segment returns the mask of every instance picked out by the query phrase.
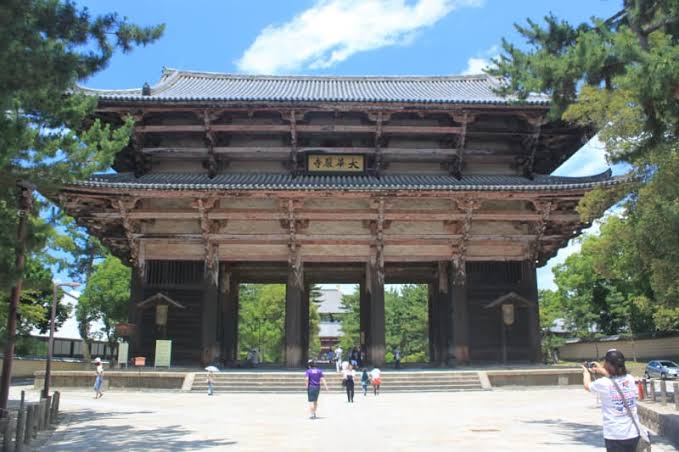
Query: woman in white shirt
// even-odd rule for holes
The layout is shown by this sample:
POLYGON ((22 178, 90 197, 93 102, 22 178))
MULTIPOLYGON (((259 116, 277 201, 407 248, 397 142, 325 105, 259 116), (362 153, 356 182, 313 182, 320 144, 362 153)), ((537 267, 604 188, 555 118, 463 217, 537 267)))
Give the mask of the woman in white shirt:
POLYGON ((346 389, 348 401, 348 403, 353 403, 354 399, 355 383, 356 373, 352 365, 349 364, 342 372, 343 383, 346 389))
POLYGON ((613 348, 606 353, 603 366, 595 362, 588 368, 583 365, 583 380, 585 389, 600 396, 603 418, 603 431, 607 452, 635 452, 641 433, 641 429, 637 412, 637 402, 638 394, 634 378, 627 373, 624 355, 613 348), (602 377, 592 382, 591 373, 598 374, 602 377), (632 417, 628 412, 628 407, 632 417))
POLYGON ((103 384, 104 371, 103 366, 101 359, 97 357, 95 360, 96 367, 95 371, 96 375, 94 387, 95 393, 95 400, 103 396, 102 388, 103 384))

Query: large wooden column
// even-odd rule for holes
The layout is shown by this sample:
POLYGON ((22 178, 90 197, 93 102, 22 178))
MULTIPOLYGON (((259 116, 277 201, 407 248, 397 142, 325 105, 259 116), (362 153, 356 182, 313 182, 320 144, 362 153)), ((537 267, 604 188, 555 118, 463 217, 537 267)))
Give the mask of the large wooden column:
POLYGON ((291 266, 288 271, 288 276, 286 286, 286 306, 285 329, 285 363, 288 368, 302 367, 304 363, 303 360, 304 355, 303 350, 302 325, 303 321, 303 287, 295 269, 291 266))
POLYGON ((219 291, 219 265, 215 264, 215 268, 206 268, 204 282, 204 289, 202 302, 201 323, 201 362, 205 365, 211 363, 219 357, 219 348, 217 340, 217 320, 219 309, 218 305, 219 291))
POLYGON ((432 364, 436 364, 438 357, 436 343, 438 335, 438 323, 434 320, 438 317, 437 310, 438 305, 435 302, 435 295, 437 290, 436 285, 430 283, 428 286, 428 329, 429 351, 429 362, 432 364))
POLYGON ((222 297, 223 301, 222 312, 222 361, 227 365, 234 365, 238 360, 238 333, 239 301, 239 283, 231 272, 227 270, 223 273, 222 284, 222 297))
MULTIPOLYGON (((309 357, 310 333, 310 299, 311 285, 305 284, 302 296, 302 320, 301 324, 302 346, 302 363, 304 364, 308 361, 309 357)), ((315 360, 318 357, 314 357, 315 360)))
POLYGON ((370 297, 365 282, 359 285, 359 291, 360 300, 359 298, 360 307, 359 305, 360 328, 360 335, 359 339, 361 350, 367 353, 368 345, 370 342, 370 297))
POLYGON ((139 268, 135 265, 132 269, 130 292, 130 298, 128 306, 128 322, 135 325, 135 333, 129 340, 129 358, 136 356, 143 356, 141 349, 142 325, 142 313, 138 310, 137 305, 140 302, 144 300, 143 278, 142 273, 139 268))
POLYGON ((469 363, 470 352, 469 349, 469 320, 467 294, 467 285, 466 264, 462 261, 460 262, 454 262, 450 267, 451 272, 450 279, 452 283, 450 287, 452 299, 451 322, 453 329, 452 339, 455 358, 458 364, 465 364, 469 363))
POLYGON ((450 320, 451 300, 449 288, 448 277, 447 263, 439 263, 438 270, 438 281, 431 285, 429 305, 431 310, 430 315, 430 339, 432 342, 430 349, 432 353, 431 360, 432 364, 442 366, 447 364, 448 360, 448 346, 449 336, 451 329, 450 320))
POLYGON ((528 308, 528 320, 530 352, 529 352, 531 361, 537 363, 542 361, 541 342, 539 319, 539 313, 538 292, 536 270, 535 264, 532 260, 522 261, 521 276, 521 295, 534 304, 528 308))
POLYGON ((370 289, 369 298, 370 330, 367 354, 369 362, 374 366, 380 367, 385 365, 385 354, 386 350, 385 329, 384 278, 378 266, 368 263, 367 274, 367 285, 370 289))

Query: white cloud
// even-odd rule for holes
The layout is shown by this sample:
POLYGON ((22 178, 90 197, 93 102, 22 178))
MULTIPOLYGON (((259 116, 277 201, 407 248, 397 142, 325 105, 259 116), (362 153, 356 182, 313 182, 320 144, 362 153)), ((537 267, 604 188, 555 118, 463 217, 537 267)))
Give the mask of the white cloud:
POLYGON ((455 9, 464 6, 479 6, 483 0, 419 0, 413 3, 402 0, 319 0, 316 4, 282 25, 269 26, 264 29, 236 63, 241 72, 272 74, 288 71, 297 71, 303 68, 316 69, 330 67, 345 60, 354 54, 393 45, 406 45, 411 42, 418 31, 431 26, 455 9))
POLYGON ((486 68, 490 67, 491 60, 499 56, 499 52, 498 47, 495 45, 485 51, 475 57, 472 57, 467 60, 467 67, 462 71, 462 75, 471 75, 482 74, 486 68))

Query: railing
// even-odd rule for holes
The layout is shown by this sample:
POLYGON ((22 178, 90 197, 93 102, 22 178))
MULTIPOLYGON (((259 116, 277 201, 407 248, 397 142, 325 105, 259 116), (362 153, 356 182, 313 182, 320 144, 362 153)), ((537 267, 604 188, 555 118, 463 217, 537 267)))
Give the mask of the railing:
POLYGON ((59 413, 60 392, 56 391, 50 396, 46 398, 41 398, 39 402, 25 402, 25 392, 22 390, 21 401, 17 410, 11 409, 7 410, 0 419, 0 433, 2 436, 2 452, 19 451, 24 450, 24 446, 30 446, 33 439, 36 439, 39 432, 48 429, 54 424, 58 423, 59 413))
POLYGON ((659 403, 664 406, 668 405, 669 402, 673 402, 676 411, 679 411, 679 382, 669 382, 663 379, 642 379, 640 381, 641 385, 639 389, 639 399, 659 403), (672 391, 668 393, 668 383, 672 383, 672 391))

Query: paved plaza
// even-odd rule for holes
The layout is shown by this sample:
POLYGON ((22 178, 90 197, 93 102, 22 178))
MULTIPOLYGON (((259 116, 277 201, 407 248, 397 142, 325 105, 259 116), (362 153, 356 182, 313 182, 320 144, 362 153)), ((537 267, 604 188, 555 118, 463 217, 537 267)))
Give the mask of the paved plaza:
MULTIPOLYGON (((272 451, 444 451, 467 450, 490 451, 575 451, 602 450, 601 416, 593 398, 578 387, 564 388, 518 389, 495 390, 490 392, 440 393, 384 393, 377 397, 357 394, 355 404, 349 404, 340 392, 322 392, 318 420, 309 420, 306 410, 305 394, 219 394, 212 397, 198 393, 121 391, 109 391, 99 400, 94 400, 92 391, 63 390, 61 404, 64 414, 59 428, 39 450, 49 451, 100 450, 195 450, 272 451)), ((669 451, 675 448, 657 442, 653 451, 669 451)), ((30 396, 37 399, 37 391, 31 391, 30 396)), ((12 388, 14 397, 20 388, 12 388)))

